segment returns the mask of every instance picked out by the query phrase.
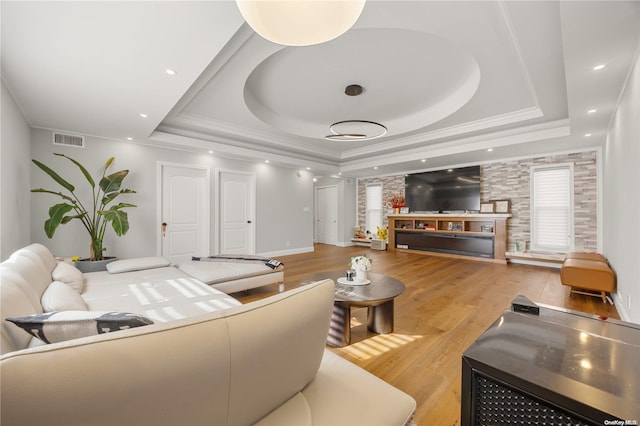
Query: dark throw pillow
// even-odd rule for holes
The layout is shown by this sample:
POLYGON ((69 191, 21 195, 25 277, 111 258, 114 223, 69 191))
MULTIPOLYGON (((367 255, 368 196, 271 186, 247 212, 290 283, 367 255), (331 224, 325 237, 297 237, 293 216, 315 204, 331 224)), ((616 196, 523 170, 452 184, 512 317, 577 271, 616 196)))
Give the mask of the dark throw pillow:
POLYGON ((62 311, 37 314, 15 318, 5 318, 33 336, 47 343, 54 343, 89 336, 153 324, 152 320, 135 313, 102 311, 62 311))

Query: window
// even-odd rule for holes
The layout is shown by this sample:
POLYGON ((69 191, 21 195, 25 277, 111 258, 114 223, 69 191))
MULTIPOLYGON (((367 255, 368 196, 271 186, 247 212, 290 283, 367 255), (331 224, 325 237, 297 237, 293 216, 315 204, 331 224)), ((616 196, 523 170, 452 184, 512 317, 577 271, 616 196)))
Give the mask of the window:
POLYGON ((378 227, 382 228, 383 218, 382 184, 368 184, 366 187, 366 230, 368 230, 372 233, 375 233, 378 227))
POLYGON ((565 253, 571 251, 573 247, 573 163, 548 166, 535 166, 531 168, 531 251, 545 251, 565 253))

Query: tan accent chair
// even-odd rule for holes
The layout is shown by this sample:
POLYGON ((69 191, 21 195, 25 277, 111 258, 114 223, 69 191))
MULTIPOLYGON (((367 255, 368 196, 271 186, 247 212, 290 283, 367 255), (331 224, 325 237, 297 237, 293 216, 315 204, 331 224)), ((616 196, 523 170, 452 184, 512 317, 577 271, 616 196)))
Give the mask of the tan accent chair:
POLYGON ((571 287, 571 292, 597 297, 601 297, 604 303, 607 303, 607 293, 615 291, 615 276, 605 257, 598 253, 582 252, 575 252, 573 253, 568 253, 561 268, 561 280, 562 284, 571 287))

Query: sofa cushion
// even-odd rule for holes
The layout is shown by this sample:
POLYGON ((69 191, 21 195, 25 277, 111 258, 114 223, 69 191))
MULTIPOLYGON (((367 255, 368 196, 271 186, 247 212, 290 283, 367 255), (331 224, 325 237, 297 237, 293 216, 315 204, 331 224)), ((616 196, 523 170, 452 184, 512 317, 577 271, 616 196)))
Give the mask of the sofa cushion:
POLYGON ((79 294, 82 294, 84 286, 84 280, 82 272, 74 266, 61 260, 52 272, 51 276, 54 281, 59 281, 64 283, 68 285, 73 289, 79 294))
POLYGON ((47 343, 54 343, 84 337, 153 324, 152 320, 137 314, 121 312, 87 311, 63 311, 38 314, 15 318, 5 318, 33 336, 47 343))
POLYGON ((86 304, 80 295, 70 286, 60 281, 53 281, 42 295, 41 302, 44 312, 65 311, 86 311, 87 307, 86 304))
POLYGON ((108 272, 113 274, 127 272, 163 267, 170 266, 170 261, 163 257, 145 257, 139 258, 117 260, 109 263, 106 267, 108 272))

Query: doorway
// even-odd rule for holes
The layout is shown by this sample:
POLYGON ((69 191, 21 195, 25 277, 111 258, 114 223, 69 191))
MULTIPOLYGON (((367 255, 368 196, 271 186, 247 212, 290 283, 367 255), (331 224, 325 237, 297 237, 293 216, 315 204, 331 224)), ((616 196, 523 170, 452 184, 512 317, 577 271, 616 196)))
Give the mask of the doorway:
POLYGON ((315 197, 316 201, 315 205, 316 215, 316 235, 318 243, 337 245, 337 216, 338 212, 337 203, 337 186, 328 186, 326 187, 317 187, 315 197))
POLYGON ((217 206, 218 240, 219 254, 255 254, 256 181, 255 173, 246 173, 230 171, 217 170, 218 192, 217 206))
POLYGON ((175 264, 190 260, 192 256, 207 256, 210 252, 210 170, 206 168, 166 163, 159 163, 159 213, 159 241, 158 245, 160 254, 175 264))

